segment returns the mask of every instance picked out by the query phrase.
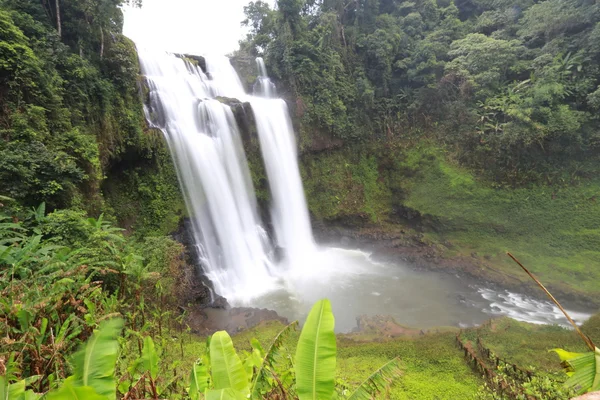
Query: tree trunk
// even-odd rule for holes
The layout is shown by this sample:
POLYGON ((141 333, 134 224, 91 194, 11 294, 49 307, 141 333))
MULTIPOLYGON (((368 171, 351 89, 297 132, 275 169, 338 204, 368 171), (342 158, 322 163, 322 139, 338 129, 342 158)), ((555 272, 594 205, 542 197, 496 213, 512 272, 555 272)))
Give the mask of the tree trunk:
POLYGON ((57 27, 57 28, 59 39, 62 35, 61 17, 60 12, 60 0, 55 0, 56 11, 57 27))
POLYGON ((41 0, 41 3, 45 13, 50 20, 51 20, 55 17, 54 16, 52 12, 52 8, 50 4, 45 0, 41 0))
POLYGON ((104 58, 103 57, 104 51, 104 34, 103 29, 104 28, 100 27, 101 40, 100 55, 100 59, 104 58))

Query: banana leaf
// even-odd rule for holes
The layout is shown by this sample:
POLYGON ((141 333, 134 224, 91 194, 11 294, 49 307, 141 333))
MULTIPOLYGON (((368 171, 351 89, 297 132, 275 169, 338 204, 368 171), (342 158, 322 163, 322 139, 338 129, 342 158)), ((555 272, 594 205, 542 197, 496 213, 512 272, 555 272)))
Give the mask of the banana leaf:
POLYGON ((399 363, 399 359, 396 358, 387 363, 368 378, 350 395, 349 400, 369 400, 376 399, 379 394, 388 389, 401 374, 399 363))
POLYGON ((295 360, 296 380, 296 390, 300 400, 317 400, 332 399, 335 387, 336 347, 336 339, 334 331, 335 322, 329 300, 323 299, 315 304, 309 314, 301 333, 297 347, 295 360))
POLYGON ((578 353, 573 353, 560 349, 552 350, 557 353, 561 360, 566 372, 570 378, 564 383, 568 387, 574 388, 579 395, 587 392, 600 390, 600 350, 596 347, 594 352, 578 353))
POLYGON ((73 385, 75 387, 90 387, 99 395, 111 400, 116 399, 116 383, 114 374, 118 354, 119 346, 117 338, 120 334, 124 322, 118 318, 104 322, 101 326, 88 340, 85 345, 74 357, 75 371, 73 385))
POLYGON ((234 348, 230 336, 224 331, 220 331, 213 334, 210 343, 210 357, 213 385, 214 389, 233 389, 237 391, 248 391, 248 377, 241 361, 234 348))
POLYGON ((227 389, 213 390, 207 390, 205 393, 205 400, 246 400, 247 398, 244 392, 240 392, 230 388, 227 389))

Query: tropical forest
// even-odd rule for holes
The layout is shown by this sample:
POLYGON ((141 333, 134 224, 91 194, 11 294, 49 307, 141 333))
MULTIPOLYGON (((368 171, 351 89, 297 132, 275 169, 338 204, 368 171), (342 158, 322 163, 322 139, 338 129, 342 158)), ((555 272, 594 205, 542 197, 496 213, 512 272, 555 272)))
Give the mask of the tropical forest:
POLYGON ((0 0, 0 400, 270 399, 274 400, 387 399, 410 400, 539 400, 600 399, 600 1, 587 0, 0 0))

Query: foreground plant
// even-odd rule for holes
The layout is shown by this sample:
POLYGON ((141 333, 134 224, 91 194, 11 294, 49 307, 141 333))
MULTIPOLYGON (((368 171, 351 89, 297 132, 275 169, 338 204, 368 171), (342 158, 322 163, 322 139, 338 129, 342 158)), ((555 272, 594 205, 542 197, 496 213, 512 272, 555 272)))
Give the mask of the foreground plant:
MULTIPOLYGON (((315 304, 309 314, 299 339, 294 359, 283 352, 285 340, 296 327, 297 323, 290 324, 277 335, 268 350, 264 351, 258 341, 252 340, 253 351, 242 359, 236 351, 229 335, 224 331, 217 332, 208 339, 206 352, 192 368, 187 393, 191 400, 232 399, 285 399, 318 400, 335 398, 336 337, 334 331, 334 318, 329 300, 321 300, 315 304)), ((118 385, 115 376, 115 366, 119 350, 118 340, 123 326, 122 319, 114 319, 103 323, 73 358, 74 374, 63 381, 58 388, 47 393, 43 398, 50 400, 85 399, 90 400, 113 400, 117 398, 117 390, 126 399, 163 398, 168 388, 174 382, 161 382, 159 375, 159 353, 150 337, 145 337, 143 353, 130 367, 118 385)), ((400 373, 398 360, 394 359, 375 372, 351 395, 342 397, 355 400, 372 399, 387 390, 400 373)), ((14 365, 10 361, 4 375, 0 377, 0 399, 29 400, 39 398, 43 396, 28 389, 39 377, 17 381, 10 368, 14 365)))
POLYGON ((541 282, 515 257, 510 253, 507 255, 512 258, 538 285, 559 308, 590 350, 589 352, 583 353, 574 353, 566 351, 562 349, 553 349, 558 355, 569 378, 565 383, 566 386, 575 390, 577 394, 581 394, 600 390, 600 350, 593 342, 590 337, 584 334, 562 306, 541 282))
MULTIPOLYGON (((216 332, 210 340, 208 352, 194 368, 191 379, 190 398, 196 399, 245 399, 249 397, 253 399, 278 398, 308 400, 332 399, 335 395, 336 341, 334 329, 335 323, 329 300, 321 300, 314 305, 307 318, 298 342, 292 369, 281 368, 277 362, 278 354, 283 346, 283 340, 297 324, 288 325, 275 339, 268 351, 264 352, 258 343, 253 340, 253 351, 243 362, 234 349, 231 339, 225 331, 216 332), (295 377, 289 375, 295 371, 295 377)), ((346 398, 355 400, 372 399, 387 389, 400 374, 398 360, 394 359, 373 374, 351 394, 346 398)))

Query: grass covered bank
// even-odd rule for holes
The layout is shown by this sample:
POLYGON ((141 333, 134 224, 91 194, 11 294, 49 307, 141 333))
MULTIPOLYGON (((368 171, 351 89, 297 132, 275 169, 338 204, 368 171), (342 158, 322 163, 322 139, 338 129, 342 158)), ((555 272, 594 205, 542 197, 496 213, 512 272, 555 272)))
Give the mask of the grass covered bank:
MULTIPOLYGON (((456 343, 456 334, 460 331, 444 329, 439 332, 432 331, 421 335, 411 335, 396 337, 387 337, 380 332, 358 333, 337 336, 337 351, 336 386, 348 388, 350 392, 359 385, 374 371, 393 358, 399 357, 402 374, 388 393, 377 398, 388 399, 491 399, 492 394, 485 386, 480 372, 473 369, 456 343)), ((488 322, 480 327, 469 328, 461 332, 462 339, 474 347, 478 339, 497 357, 536 375, 537 379, 529 389, 551 391, 541 398, 562 399, 560 391, 567 376, 562 372, 557 354, 548 351, 559 346, 574 352, 585 351, 585 345, 573 331, 555 326, 542 326, 523 323, 507 318, 502 318, 488 322)), ((161 361, 164 365, 174 366, 178 374, 189 371, 196 359, 205 352, 205 338, 184 333, 176 338, 163 338, 161 361)), ((263 348, 267 348, 284 326, 279 321, 266 321, 253 328, 234 335, 232 339, 238 353, 251 352, 253 339, 257 339, 263 348)), ((287 336, 280 354, 282 361, 294 354, 300 331, 296 331, 287 336)), ((600 316, 596 315, 581 328, 596 341, 600 340, 599 332, 600 316)), ((495 368, 492 361, 477 353, 490 367, 495 368)), ((136 350, 133 346, 130 353, 135 355, 136 350)), ((166 369, 164 374, 170 374, 172 370, 166 369)))
POLYGON ((425 243, 430 243, 445 258, 467 257, 477 259, 490 268, 517 279, 511 283, 527 282, 525 278, 505 255, 505 251, 511 251, 545 282, 562 293, 572 293, 596 302, 600 291, 596 283, 600 277, 600 220, 600 180, 581 181, 574 185, 554 186, 534 185, 517 189, 498 186, 477 178, 474 174, 452 162, 442 149, 423 142, 409 147, 386 143, 372 143, 358 147, 346 147, 335 151, 304 155, 302 162, 302 170, 309 207, 315 219, 329 223, 341 223, 360 228, 375 226, 385 231, 412 231, 425 243))

